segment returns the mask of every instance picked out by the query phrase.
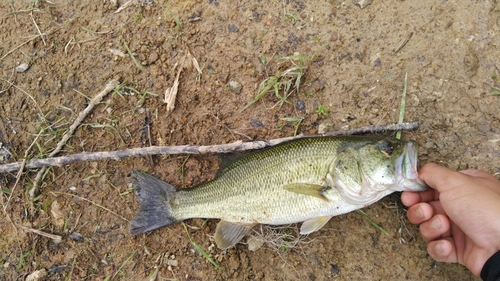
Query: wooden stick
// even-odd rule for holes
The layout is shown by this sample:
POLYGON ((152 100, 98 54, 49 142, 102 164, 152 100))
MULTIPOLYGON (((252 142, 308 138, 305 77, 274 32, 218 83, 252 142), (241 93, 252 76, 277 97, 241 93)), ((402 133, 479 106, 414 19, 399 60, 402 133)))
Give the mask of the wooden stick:
MULTIPOLYGON (((400 124, 396 124, 377 126, 369 126, 345 130, 341 130, 320 135, 300 135, 293 137, 288 137, 266 141, 261 141, 245 142, 239 141, 227 144, 203 146, 192 146, 188 145, 172 146, 155 146, 114 151, 98 152, 85 152, 66 156, 45 158, 46 159, 33 159, 25 163, 24 168, 28 169, 52 166, 61 166, 76 162, 105 160, 112 159, 117 161, 123 158, 130 157, 136 157, 152 155, 167 154, 171 155, 180 154, 198 154, 221 153, 229 153, 246 151, 260 149, 276 145, 288 141, 301 138, 313 137, 330 136, 351 135, 360 134, 390 132, 404 130, 414 130, 418 128, 418 123, 404 123, 400 124)), ((22 162, 18 162, 0 165, 0 173, 4 173, 16 171, 22 168, 22 162)))
MULTIPOLYGON (((76 119, 73 123, 69 128, 57 145, 57 146, 49 155, 49 157, 52 157, 59 153, 70 137, 72 137, 74 132, 88 114, 93 110, 94 106, 101 102, 102 99, 117 86, 119 85, 119 82, 116 78, 108 83, 102 91, 93 98, 85 109, 81 111, 76 119)), ((43 167, 37 174, 35 178, 33 186, 29 192, 30 198, 32 201, 35 197, 35 193, 41 179, 45 171, 47 166, 41 166, 43 167)))

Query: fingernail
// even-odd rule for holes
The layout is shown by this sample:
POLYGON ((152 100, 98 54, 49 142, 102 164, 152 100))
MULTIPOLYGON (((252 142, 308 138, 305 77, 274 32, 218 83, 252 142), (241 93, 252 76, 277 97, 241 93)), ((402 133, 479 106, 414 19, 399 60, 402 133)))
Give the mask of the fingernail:
POLYGON ((415 216, 421 219, 425 218, 424 217, 424 214, 422 209, 423 208, 419 207, 415 210, 415 216))
POLYGON ((441 229, 442 225, 442 224, 439 218, 434 218, 431 222, 431 226, 434 230, 438 230, 441 229))
POLYGON ((437 243, 435 246, 435 251, 438 253, 444 253, 444 249, 445 251, 443 243, 439 242, 441 243, 437 243))

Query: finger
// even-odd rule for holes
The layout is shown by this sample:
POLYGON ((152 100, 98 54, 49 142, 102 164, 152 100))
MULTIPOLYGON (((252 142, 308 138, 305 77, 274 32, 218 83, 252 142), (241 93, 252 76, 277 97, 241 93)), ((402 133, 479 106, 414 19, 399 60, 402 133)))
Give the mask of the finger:
POLYGON ((431 189, 426 191, 418 192, 404 191, 401 196, 402 203, 406 206, 408 207, 421 202, 428 202, 433 200, 437 200, 439 195, 435 190, 431 189))
POLYGON ((439 238, 449 236, 450 226, 450 221, 445 215, 439 214, 432 217, 429 221, 423 222, 420 226, 420 232, 423 239, 427 242, 433 241, 439 238))
POLYGON ((457 185, 454 183, 461 183, 468 180, 469 178, 468 176, 462 173, 457 172, 445 167, 438 165, 434 163, 428 163, 419 170, 419 178, 428 184, 431 188, 435 189, 441 193, 451 189, 457 185))
POLYGON ((458 262, 456 251, 453 241, 452 237, 445 238, 429 242, 427 247, 427 251, 432 258, 437 261, 442 262, 458 262))
POLYGON ((407 212, 407 216, 410 222, 414 224, 420 224, 431 219, 434 215, 434 210, 432 206, 426 203, 419 203, 410 207, 407 212))

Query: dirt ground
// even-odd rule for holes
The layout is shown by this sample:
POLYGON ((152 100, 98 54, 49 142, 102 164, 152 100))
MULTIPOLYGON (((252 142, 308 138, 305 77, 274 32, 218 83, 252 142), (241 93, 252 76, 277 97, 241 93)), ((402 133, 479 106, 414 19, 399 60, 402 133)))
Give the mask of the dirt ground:
MULTIPOLYGON (((428 1, 377 0, 362 9, 350 1, 252 0, 147 1, 115 12, 126 1, 0 1, 0 124, 1 160, 8 163, 24 159, 47 157, 77 116, 111 79, 119 77, 121 85, 94 108, 58 155, 66 155, 86 151, 107 151, 156 145, 205 145, 293 136, 296 124, 282 118, 303 118, 297 133, 314 134, 322 127, 330 130, 397 123, 405 72, 408 77, 405 121, 419 122, 420 130, 402 133, 404 139, 414 139, 420 145, 420 163, 434 161, 454 169, 477 168, 500 174, 500 98, 490 94, 500 83, 496 75, 500 75, 500 3, 493 1, 438 0, 428 1), (292 62, 279 59, 300 53, 309 59, 293 61, 306 67, 299 91, 292 93, 280 107, 279 98, 270 92, 244 112, 239 111, 256 96, 260 82, 292 66, 292 62), (163 99, 164 91, 174 84, 178 67, 189 53, 200 63, 201 76, 192 65, 181 71, 175 109, 169 114, 163 99)), ((144 280, 148 277, 166 280, 478 280, 460 265, 434 262, 426 253, 426 245, 418 234, 418 228, 408 222, 398 194, 391 195, 363 210, 389 233, 385 235, 373 227, 358 213, 335 217, 321 230, 310 235, 297 247, 274 249, 267 245, 252 253, 244 243, 223 252, 214 247, 213 235, 217 221, 198 219, 186 221, 191 239, 208 253, 221 268, 216 268, 196 251, 181 223, 136 237, 129 234, 128 222, 139 209, 126 177, 134 169, 144 170, 180 187, 188 187, 213 178, 219 167, 219 156, 159 156, 77 163, 48 169, 32 203, 29 196, 37 170, 24 171, 16 185, 16 171, 0 175, 0 265, 0 280, 22 280, 37 270, 45 269, 47 280, 144 280), (20 226, 62 236, 60 242, 26 230, 20 226)))

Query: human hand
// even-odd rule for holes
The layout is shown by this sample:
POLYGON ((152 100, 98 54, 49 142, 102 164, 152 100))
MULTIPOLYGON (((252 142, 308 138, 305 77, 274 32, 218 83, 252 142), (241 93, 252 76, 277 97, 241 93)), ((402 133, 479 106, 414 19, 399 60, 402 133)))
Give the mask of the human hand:
POLYGON ((413 224, 420 224, 420 233, 424 240, 428 243, 427 250, 430 256, 437 261, 444 262, 457 262, 467 267, 474 275, 479 276, 482 268, 486 261, 500 249, 500 180, 482 170, 466 170, 457 172, 430 162, 419 170, 419 178, 428 184, 432 188, 422 192, 402 192, 401 199, 404 205, 408 206, 407 217, 413 224))

